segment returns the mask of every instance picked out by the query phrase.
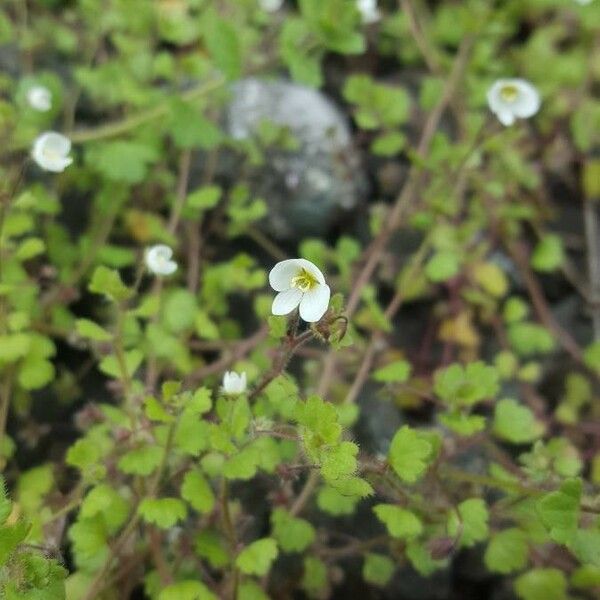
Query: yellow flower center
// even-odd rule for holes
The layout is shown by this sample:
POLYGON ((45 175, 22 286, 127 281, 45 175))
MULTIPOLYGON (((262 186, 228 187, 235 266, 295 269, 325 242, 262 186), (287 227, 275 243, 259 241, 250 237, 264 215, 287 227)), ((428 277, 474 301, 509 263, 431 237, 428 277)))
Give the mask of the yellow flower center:
POLYGON ((309 272, 306 269, 302 268, 297 275, 292 278, 291 283, 291 287, 299 289, 301 292, 305 293, 309 291, 317 285, 318 285, 318 282, 314 275, 309 272))
POLYGON ((500 93, 503 100, 510 103, 514 102, 517 98, 519 94, 519 90, 516 86, 511 84, 507 84, 501 88, 500 93))

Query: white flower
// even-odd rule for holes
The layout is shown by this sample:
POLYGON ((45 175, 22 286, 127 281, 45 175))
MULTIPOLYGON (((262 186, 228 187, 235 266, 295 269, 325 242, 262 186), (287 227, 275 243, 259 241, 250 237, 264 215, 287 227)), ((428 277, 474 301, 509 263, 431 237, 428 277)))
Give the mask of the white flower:
POLYGON ((501 79, 496 81, 488 91, 487 96, 488 104, 490 109, 498 118, 503 125, 509 126, 514 123, 516 118, 527 118, 536 114, 540 107, 540 97, 538 91, 532 84, 525 80, 521 79, 501 79))
POLYGON ((269 274, 269 281, 272 288, 278 293, 273 302, 272 311, 274 315, 284 315, 289 313, 299 306, 300 315, 303 320, 309 322, 319 321, 326 311, 328 307, 330 296, 330 288, 325 282, 323 274, 312 262, 300 258, 281 261, 275 265, 269 274))
POLYGON ((284 0, 259 0, 260 8, 267 12, 275 12, 279 10, 282 6, 284 0))
POLYGON ((41 85, 37 85, 30 88, 27 92, 26 96, 28 104, 35 110, 42 112, 47 112, 51 107, 51 101, 52 97, 49 89, 41 85))
POLYGON ((74 161, 68 155, 71 149, 71 142, 67 137, 55 132, 45 132, 35 139, 32 151, 32 156, 35 162, 43 169, 54 172, 61 172, 74 161))
POLYGON ((574 1, 581 5, 587 5, 591 3, 593 1, 591 0, 576 0, 574 1))
POLYGON ((146 252, 145 259, 148 270, 157 275, 171 275, 177 270, 177 264, 173 259, 172 261, 173 252, 170 247, 163 244, 159 244, 149 248, 146 252))
POLYGON ((371 24, 377 22, 381 17, 380 13, 377 6, 377 0, 356 0, 356 4, 358 9, 361 14, 363 23, 367 24, 371 24))
POLYGON ((246 372, 239 374, 234 371, 228 371, 224 373, 223 380, 223 389, 226 394, 241 394, 245 392, 247 383, 246 378, 246 372))

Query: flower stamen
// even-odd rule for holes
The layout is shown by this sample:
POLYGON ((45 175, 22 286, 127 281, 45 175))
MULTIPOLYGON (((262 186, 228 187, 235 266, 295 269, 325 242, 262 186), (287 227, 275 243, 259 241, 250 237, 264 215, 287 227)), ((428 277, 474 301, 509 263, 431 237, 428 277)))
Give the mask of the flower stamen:
POLYGON ((309 272, 303 268, 298 272, 298 274, 291 279, 291 287, 299 289, 302 293, 306 293, 316 286, 318 283, 317 279, 309 272))
POLYGON ((516 86, 511 84, 507 84, 501 88, 500 93, 501 96, 504 101, 511 103, 515 102, 519 94, 519 90, 516 86))

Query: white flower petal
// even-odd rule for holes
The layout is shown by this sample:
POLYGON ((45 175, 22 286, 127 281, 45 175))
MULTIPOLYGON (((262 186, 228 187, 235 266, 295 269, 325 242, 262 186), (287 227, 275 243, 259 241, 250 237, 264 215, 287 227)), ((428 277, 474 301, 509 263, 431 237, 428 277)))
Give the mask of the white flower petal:
POLYGON ((377 0, 356 0, 356 4, 359 11, 361 14, 363 24, 371 24, 378 21, 381 17, 380 13, 377 6, 377 0))
POLYGON ((234 371, 228 371, 224 373, 222 386, 225 393, 230 394, 239 394, 243 393, 246 389, 247 384, 246 375, 245 371, 239 374, 234 371))
POLYGON ((296 259, 301 268, 306 269, 309 273, 315 277, 319 284, 325 284, 325 279, 323 274, 317 266, 312 262, 305 259, 299 258, 301 259, 296 259))
POLYGON ((487 93, 487 100, 490 109, 505 126, 513 125, 515 118, 528 118, 536 114, 540 107, 541 102, 538 90, 527 80, 516 78, 511 79, 501 79, 496 81, 490 88, 487 93), (513 87, 516 92, 515 97, 508 100, 503 96, 502 92, 508 86, 513 87))
POLYGON ((283 4, 283 0, 259 0, 259 4, 261 8, 267 12, 275 12, 281 8, 283 4))
POLYGON ((296 276, 301 267, 301 259, 289 259, 277 263, 271 270, 269 274, 269 283, 274 290, 280 292, 290 289, 292 277, 296 276))
POLYGON ((519 97, 513 109, 515 116, 522 118, 528 118, 536 114, 539 110, 541 103, 540 96, 536 88, 528 82, 524 80, 517 80, 519 83, 519 97))
POLYGON ((43 169, 54 172, 61 172, 74 161, 68 155, 71 149, 71 142, 67 137, 55 132, 45 132, 36 138, 32 150, 32 157, 37 164, 43 169))
POLYGON ((501 123, 506 126, 511 126, 515 121, 515 117, 513 113, 509 110, 504 109, 497 112, 496 114, 501 123))
POLYGON ((50 111, 51 105, 51 93, 49 89, 40 85, 31 87, 26 94, 28 104, 35 110, 42 112, 50 111))
POLYGON ((273 301, 272 308, 272 314, 279 316, 287 314, 294 310, 300 303, 303 295, 301 291, 295 288, 279 292, 273 301))
POLYGON ((147 268, 153 273, 157 275, 172 275, 177 269, 177 263, 171 259, 173 255, 173 251, 169 246, 162 244, 154 245, 146 251, 145 260, 147 268))
POLYGON ((318 322, 327 311, 331 294, 329 286, 324 284, 319 284, 315 288, 304 294, 300 303, 300 315, 303 320, 309 322, 318 322))

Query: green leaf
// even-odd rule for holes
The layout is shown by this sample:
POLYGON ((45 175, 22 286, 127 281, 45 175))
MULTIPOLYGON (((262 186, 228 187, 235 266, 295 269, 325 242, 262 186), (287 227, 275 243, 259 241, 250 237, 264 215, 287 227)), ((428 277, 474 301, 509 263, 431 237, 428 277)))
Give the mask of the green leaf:
POLYGON ((475 264, 472 270, 473 277, 477 284, 490 295, 496 298, 501 298, 506 295, 509 288, 509 282, 503 270, 497 264, 490 262, 483 262, 475 264))
POLYGON ((508 323, 512 323, 520 321, 526 318, 529 313, 529 307, 523 300, 517 297, 511 297, 505 303, 503 311, 503 318, 508 323))
POLYGON ((271 515, 272 531, 273 536, 277 541, 281 549, 285 552, 302 552, 313 543, 316 534, 314 528, 308 521, 292 516, 284 508, 276 508, 271 515))
POLYGON ((460 412, 441 413, 438 418, 441 423, 459 435, 464 436, 471 436, 484 430, 486 426, 486 421, 485 417, 478 415, 468 415, 460 412))
POLYGON ((538 421, 530 409, 520 404, 515 399, 502 399, 496 405, 494 416, 493 430, 496 436, 511 443, 520 444, 531 442, 542 436, 545 430, 544 424, 538 421))
POLYGON ((565 254, 561 237, 555 234, 546 234, 538 243, 531 257, 531 264, 534 269, 541 272, 552 272, 559 268, 564 263, 565 254))
POLYGON ((104 520, 99 515, 98 517, 79 520, 70 527, 68 534, 72 543, 72 547, 76 564, 78 568, 93 572, 101 567, 106 560, 109 554, 109 548, 107 540, 108 534, 104 520))
POLYGON ((167 412, 166 410, 156 398, 149 396, 144 401, 144 411, 147 418, 153 421, 164 423, 169 423, 174 421, 175 417, 167 412))
POLYGON ((33 515, 37 513, 43 504, 43 498, 50 492, 54 485, 54 468, 52 464, 44 464, 30 469, 22 474, 19 479, 17 489, 17 499, 23 512, 28 515, 33 515))
POLYGON ((338 445, 328 448, 321 453, 321 474, 328 483, 353 474, 356 470, 358 465, 356 458, 358 451, 358 446, 352 442, 344 441, 338 445))
POLYGON ((528 557, 528 548, 525 534, 520 530, 516 528, 510 528, 493 535, 486 549, 484 556, 484 560, 486 565, 489 570, 496 573, 507 574, 521 569, 526 565, 528 557))
POLYGON ((238 32, 234 25, 218 17, 215 11, 206 11, 206 17, 204 20, 204 36, 207 47, 217 67, 226 75, 228 79, 233 80, 239 77, 242 69, 242 50, 240 46, 238 32))
POLYGON ((109 532, 114 533, 123 525, 129 516, 130 508, 129 503, 113 488, 107 484, 99 484, 91 489, 82 502, 79 515, 79 519, 90 519, 100 515, 102 516, 109 532))
POLYGON ((222 196, 222 188, 216 185, 210 185, 199 188, 187 196, 186 206, 197 211, 201 212, 209 210, 215 207, 219 202, 222 196))
POLYGON ((167 329, 173 333, 180 333, 193 327, 195 319, 195 312, 197 308, 196 296, 186 289, 176 289, 169 293, 164 303, 163 312, 164 323, 167 329))
POLYGON ((296 419, 302 427, 301 430, 305 445, 308 453, 316 459, 319 448, 325 445, 335 445, 338 441, 341 435, 341 427, 338 422, 338 416, 334 406, 329 403, 325 402, 316 396, 311 396, 304 402, 299 402, 296 407, 296 419))
POLYGON ((102 342, 110 341, 113 335, 91 320, 85 319, 78 319, 75 323, 76 331, 81 337, 95 341, 102 342))
POLYGON ((19 260, 24 262, 33 258, 44 252, 46 247, 44 242, 41 238, 31 237, 22 241, 16 251, 15 255, 19 260))
POLYGON ((317 498, 317 504, 321 510, 334 516, 350 515, 354 512, 356 504, 361 499, 356 496, 348 496, 343 494, 333 487, 325 486, 319 492, 317 498))
POLYGON ((372 553, 367 553, 364 561, 362 573, 365 581, 374 585, 383 587, 387 585, 393 575, 396 565, 388 556, 372 553))
POLYGON ((552 568, 541 568, 531 570, 517 578, 514 585, 517 596, 523 600, 567 600, 567 582, 565 576, 562 571, 552 568))
POLYGON ((354 496, 360 499, 373 495, 374 491, 371 485, 365 480, 358 477, 343 477, 337 480, 331 479, 327 480, 328 484, 345 497, 350 497, 354 496))
MULTIPOLYGON (((181 148, 199 148, 208 149, 214 147, 221 141, 222 135, 216 124, 208 120, 198 108, 187 102, 182 101, 178 98, 170 99, 170 108, 169 131, 176 145, 181 148)), ((188 216, 189 210, 184 209, 184 216, 188 216)))
POLYGON ((386 133, 379 136, 374 140, 371 146, 371 150, 373 154, 386 157, 390 157, 396 155, 406 146, 407 140, 406 136, 404 134, 397 131, 392 131, 387 133, 386 133))
POLYGON ((401 360, 389 364, 375 371, 372 378, 376 381, 386 383, 403 383, 407 381, 410 375, 412 367, 407 361, 401 360))
POLYGON ((597 528, 593 529, 581 529, 577 530, 569 546, 574 555, 583 563, 600 568, 600 529, 597 528))
POLYGON ((448 534, 453 537, 460 535, 460 545, 466 547, 471 547, 476 543, 484 540, 489 536, 488 523, 489 516, 486 504, 482 499, 472 498, 464 501, 459 504, 456 511, 450 511, 448 521, 448 534))
POLYGON ((571 479, 562 483, 559 490, 547 494, 537 502, 536 507, 540 518, 549 531, 550 536, 555 542, 566 544, 573 540, 576 532, 579 519, 581 492, 582 494, 582 483, 580 479, 571 479))
POLYGON ((149 145, 141 142, 119 140, 110 142, 96 142, 86 150, 86 163, 110 181, 132 184, 140 183, 146 178, 149 166, 158 160, 159 154, 156 149, 149 145))
POLYGON ((422 576, 427 577, 446 564, 447 561, 434 560, 429 549, 425 544, 413 539, 408 542, 406 546, 406 555, 412 565, 422 576))
POLYGON ((195 551, 197 555, 207 560, 210 565, 216 569, 221 569, 229 562, 229 558, 224 541, 214 530, 208 529, 204 529, 195 537, 195 551))
POLYGON ((308 592, 311 596, 311 597, 316 595, 327 586, 327 567, 325 563, 316 557, 308 556, 304 559, 303 567, 302 588, 308 592))
POLYGON ((311 53, 304 49, 305 40, 310 38, 311 34, 308 24, 304 20, 290 16, 284 19, 279 39, 279 47, 281 58, 288 68, 293 79, 310 87, 318 87, 322 85, 323 77, 321 67, 321 53, 315 52, 311 53))
POLYGON ((48 360, 33 356, 28 356, 19 368, 18 380, 21 387, 27 390, 31 390, 40 389, 50 383, 55 378, 55 369, 53 364, 48 360))
POLYGON ((185 580, 167 586, 159 593, 158 600, 218 600, 218 597, 210 591, 208 587, 200 581, 192 580, 185 580))
POLYGON ((493 398, 499 390, 499 376, 496 368, 487 365, 481 361, 466 364, 466 368, 457 363, 437 371, 434 378, 434 391, 439 397, 451 406, 460 407, 470 407, 485 399, 493 398))
POLYGON ((163 449, 157 446, 146 445, 129 451, 120 458, 117 464, 119 469, 126 474, 131 474, 147 476, 154 472, 159 465, 163 455, 163 449))
POLYGON ((172 527, 178 522, 184 520, 187 514, 186 505, 179 498, 144 498, 140 504, 138 510, 140 515, 146 522, 156 524, 159 528, 168 529, 172 527))
POLYGON ((576 588, 584 589, 591 588, 596 588, 600 586, 600 566, 597 566, 587 564, 575 569, 571 575, 571 585, 576 588))
POLYGON ((24 541, 29 531, 30 527, 26 523, 19 521, 15 525, 9 526, 0 526, 0 567, 6 563, 18 545, 24 541))
POLYGON ((389 452, 389 461, 393 469, 402 480, 409 483, 414 483, 424 474, 428 466, 433 450, 432 444, 419 432, 410 428, 409 426, 404 426, 397 431, 392 441, 389 452))
POLYGON ((432 282, 437 283, 449 280, 459 272, 460 266, 459 257, 454 253, 447 251, 439 251, 432 256, 427 262, 425 266, 425 273, 432 282))
POLYGON ((228 459, 223 467, 223 475, 228 479, 233 480, 237 479, 242 480, 248 480, 255 476, 257 471, 260 458, 255 447, 249 446, 240 450, 228 459))
POLYGON ((554 349, 555 343, 551 333, 542 326, 535 323, 527 322, 518 322, 510 325, 508 329, 507 334, 510 344, 519 355, 524 356, 528 356, 547 353, 554 349))
POLYGON ((199 456, 202 451, 209 447, 210 425, 207 421, 196 420, 192 418, 182 418, 179 422, 175 431, 174 438, 174 446, 181 452, 194 456, 199 456))
POLYGON ((263 538, 252 543, 241 551, 236 560, 236 565, 245 575, 251 575, 264 576, 269 570, 273 561, 277 558, 278 554, 277 544, 275 540, 271 538, 263 538))
POLYGON ((598 374, 600 374, 600 341, 596 341, 587 347, 584 351, 584 361, 587 366, 598 374))
POLYGON ((379 504, 374 507, 373 510, 380 521, 385 524, 390 534, 395 538, 408 539, 417 537, 423 532, 423 526, 420 519, 416 515, 410 511, 391 504, 379 504))
POLYGON ((201 513, 209 513, 213 510, 215 503, 215 497, 212 489, 200 471, 196 470, 185 473, 181 488, 181 497, 185 500, 196 510, 201 513))
MULTIPOLYGON (((409 94, 403 88, 377 83, 368 75, 359 74, 350 76, 347 80, 343 92, 346 99, 358 106, 355 115, 356 123, 363 129, 391 129, 406 122, 409 116, 411 103, 409 94)), ((398 134, 395 134, 392 145, 398 145, 399 141, 398 134)))
POLYGON ((0 361, 9 363, 14 362, 25 356, 29 350, 31 339, 27 334, 17 333, 16 334, 0 335, 0 361))
POLYGON ((12 512, 12 504, 7 494, 5 481, 3 476, 0 474, 0 525, 3 525, 12 512))
POLYGON ((95 269, 88 287, 91 292, 103 295, 115 302, 121 302, 130 298, 133 293, 128 287, 124 285, 118 272, 110 269, 104 266, 99 266, 95 269))
POLYGON ((199 387, 194 393, 192 397, 185 406, 185 417, 192 416, 192 415, 197 416, 202 415, 210 411, 212 407, 212 391, 206 387, 199 387))
POLYGON ((78 468, 87 479, 96 475, 102 475, 105 469, 104 466, 99 464, 104 455, 106 448, 101 444, 92 436, 88 436, 79 439, 68 449, 65 460, 68 465, 78 468))
POLYGON ((238 596, 237 596, 236 600, 270 600, 268 596, 264 592, 258 584, 252 581, 246 581, 239 586, 238 596))
POLYGON ((122 379, 133 376, 141 364, 144 357, 142 352, 138 349, 134 349, 124 353, 124 365, 122 365, 115 355, 110 355, 103 358, 98 365, 100 371, 112 378, 118 379, 122 379), (125 368, 126 372, 122 372, 123 367, 125 368))

